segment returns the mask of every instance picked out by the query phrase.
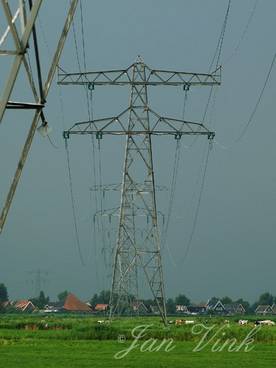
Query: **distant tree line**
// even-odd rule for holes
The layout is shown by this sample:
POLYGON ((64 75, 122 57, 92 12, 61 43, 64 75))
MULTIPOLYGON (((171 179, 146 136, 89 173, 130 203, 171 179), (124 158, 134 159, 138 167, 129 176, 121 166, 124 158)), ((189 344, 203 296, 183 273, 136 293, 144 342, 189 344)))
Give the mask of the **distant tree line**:
MULTIPOLYGON (((242 304, 245 309, 247 313, 253 313, 258 305, 271 305, 276 304, 276 296, 273 296, 270 292, 265 292, 259 296, 258 300, 252 304, 242 298, 234 300, 227 296, 221 298, 215 297, 215 296, 209 299, 210 303, 215 304, 219 300, 224 304, 230 304, 235 303, 242 304)), ((192 304, 191 300, 184 294, 179 294, 175 297, 166 299, 166 305, 168 314, 172 314, 175 313, 177 305, 183 305, 188 307, 192 304)), ((110 290, 103 290, 98 293, 95 293, 90 300, 90 304, 94 307, 98 304, 109 304, 110 300, 110 290)), ((36 307, 41 308, 50 303, 50 299, 42 290, 37 297, 30 299, 36 307)), ((4 283, 0 283, 0 312, 4 310, 2 309, 3 302, 9 301, 8 291, 6 286, 4 283)), ((57 295, 58 302, 62 304, 64 303, 69 293, 69 290, 64 290, 57 295)), ((156 305, 153 299, 146 299, 142 301, 144 305, 148 308, 152 305, 156 305)), ((207 303, 205 302, 199 303, 201 304, 207 303)), ((134 295, 132 300, 135 300, 134 295)))

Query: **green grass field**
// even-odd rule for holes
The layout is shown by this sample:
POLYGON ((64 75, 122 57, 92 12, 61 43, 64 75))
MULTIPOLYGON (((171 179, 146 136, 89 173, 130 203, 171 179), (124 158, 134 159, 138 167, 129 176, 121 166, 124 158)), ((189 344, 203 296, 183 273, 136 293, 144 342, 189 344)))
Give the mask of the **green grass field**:
POLYGON ((237 344, 241 343, 254 326, 238 326, 236 319, 231 319, 229 326, 225 325, 224 318, 197 318, 195 323, 202 323, 208 328, 214 326, 208 337, 208 342, 220 328, 220 333, 216 335, 205 348, 198 352, 193 351, 203 336, 192 334, 192 325, 178 326, 172 325, 167 328, 163 327, 158 317, 123 318, 108 324, 99 325, 96 317, 66 316, 35 316, 1 315, 0 320, 0 367, 37 367, 53 367, 57 368, 80 367, 167 367, 215 368, 226 367, 257 368, 261 367, 270 368, 276 366, 276 326, 263 327, 257 333, 254 339, 254 347, 251 351, 227 352, 228 346, 220 352, 212 352, 212 348, 218 339, 220 340, 217 346, 221 346, 228 339, 237 338, 237 344), (138 346, 121 359, 115 359, 115 355, 121 351, 128 349, 135 339, 131 335, 132 329, 140 325, 151 325, 144 336, 136 342, 138 346), (165 345, 156 352, 142 351, 154 341, 149 338, 156 339, 155 347, 160 344, 163 338, 172 338, 174 349, 169 352, 164 351, 165 345), (118 341, 118 336, 122 337, 118 341), (124 335, 126 340, 122 339, 124 335))

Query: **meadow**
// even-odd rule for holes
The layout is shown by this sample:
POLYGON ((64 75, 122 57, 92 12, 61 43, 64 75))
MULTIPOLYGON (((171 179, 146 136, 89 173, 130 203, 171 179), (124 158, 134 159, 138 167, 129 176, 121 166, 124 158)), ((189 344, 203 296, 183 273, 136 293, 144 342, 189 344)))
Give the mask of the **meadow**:
POLYGON ((254 342, 249 346, 253 349, 248 352, 244 352, 244 346, 238 351, 228 352, 229 344, 235 340, 237 342, 235 346, 239 346, 254 327, 253 321, 256 317, 251 317, 252 322, 246 326, 239 326, 237 322, 238 318, 229 318, 229 324, 225 322, 225 318, 195 317, 197 326, 204 325, 205 329, 210 328, 210 333, 204 342, 211 341, 199 351, 194 351, 199 344, 204 334, 199 334, 200 327, 193 331, 194 325, 175 326, 174 324, 164 327, 161 322, 159 317, 141 317, 116 319, 110 323, 99 324, 97 320, 104 318, 75 315, 52 316, 34 315, 1 315, 0 320, 0 367, 26 367, 30 368, 51 367, 141 367, 180 367, 203 368, 238 367, 245 368, 274 367, 276 363, 276 326, 270 326, 262 327, 254 336, 254 342), (135 337, 143 330, 142 326, 149 326, 141 338, 137 339, 135 347, 130 351, 135 339, 132 335, 132 329, 136 327, 135 337), (150 346, 157 348, 163 340, 167 339, 165 344, 157 351, 151 351, 150 346), (171 351, 165 351, 168 339, 172 339, 171 351), (114 357, 120 357, 129 349, 128 353, 119 360, 114 357), (212 352, 212 349, 218 350, 227 343, 221 351, 212 352))

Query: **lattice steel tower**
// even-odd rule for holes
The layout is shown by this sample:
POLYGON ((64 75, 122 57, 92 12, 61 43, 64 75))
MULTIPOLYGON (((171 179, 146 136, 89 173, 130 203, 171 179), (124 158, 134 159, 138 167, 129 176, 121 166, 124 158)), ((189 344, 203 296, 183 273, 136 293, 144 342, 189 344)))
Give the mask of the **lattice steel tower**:
POLYGON ((133 66, 132 73, 132 79, 128 131, 133 131, 143 127, 145 134, 139 135, 128 135, 127 137, 124 170, 123 175, 122 192, 120 214, 119 229, 113 274, 112 287, 112 294, 111 305, 114 309, 118 308, 118 312, 122 312, 124 308, 130 307, 134 300, 138 302, 138 264, 143 270, 153 295, 155 299, 161 314, 165 316, 165 308, 164 287, 161 260, 159 235, 158 231, 152 154, 152 147, 149 122, 148 101, 145 66, 142 62, 138 62, 133 66), (136 208, 141 206, 145 209, 149 218, 149 229, 145 238, 137 240, 135 229, 136 218, 135 214, 136 208), (145 186, 142 191, 136 189, 136 183, 140 183, 141 175, 143 176, 142 181, 145 186), (141 173, 139 169, 139 162, 143 167, 141 173), (114 298, 119 299, 115 304, 114 298), (137 82, 142 83, 137 86, 137 82))
POLYGON ((121 70, 66 74, 59 74, 59 84, 86 84, 91 89, 98 85, 130 85, 130 100, 129 107, 118 116, 74 124, 72 128, 64 132, 64 137, 67 141, 71 134, 95 134, 98 139, 102 139, 105 134, 118 135, 126 135, 125 161, 124 162, 119 223, 113 270, 112 288, 110 304, 110 315, 133 311, 133 307, 139 303, 140 295, 137 284, 146 283, 151 291, 162 319, 166 324, 166 312, 163 275, 161 258, 155 190, 152 149, 152 135, 172 135, 179 140, 183 134, 194 135, 206 135, 210 139, 214 138, 214 133, 208 130, 203 124, 162 117, 150 108, 148 98, 148 86, 164 85, 169 86, 182 86, 185 90, 194 85, 213 85, 220 84, 220 68, 211 74, 202 74, 157 70, 151 70, 139 56, 137 61, 128 68, 121 70), (136 229, 142 222, 147 231, 138 233, 136 229))

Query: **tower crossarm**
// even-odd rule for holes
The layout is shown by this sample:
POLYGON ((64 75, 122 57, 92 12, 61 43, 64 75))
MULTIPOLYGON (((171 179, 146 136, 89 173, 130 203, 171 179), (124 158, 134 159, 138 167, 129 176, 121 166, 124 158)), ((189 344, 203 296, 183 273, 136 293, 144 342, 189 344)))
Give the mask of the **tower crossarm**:
POLYGON ((132 75, 133 64, 131 66, 125 69, 98 71, 75 73, 60 72, 58 76, 58 84, 65 85, 87 85, 92 88, 95 86, 114 85, 120 85, 118 86, 129 85, 160 86, 182 86, 187 89, 191 86, 206 86, 221 85, 221 66, 212 73, 196 73, 166 70, 151 69, 145 64, 145 79, 138 78, 137 80, 133 80, 132 75))
MULTIPOLYGON (((120 183, 116 183, 111 184, 95 185, 94 185, 88 189, 90 189, 90 191, 99 191, 105 193, 103 192, 112 191, 121 191, 122 189, 122 184, 120 183)), ((134 185, 127 189, 134 192, 136 191, 145 192, 148 190, 148 186, 144 183, 136 183, 135 187, 134 185)), ((158 191, 168 191, 168 189, 166 186, 160 185, 155 185, 155 190, 158 191)))
POLYGON ((72 135, 81 134, 79 135, 91 134, 89 135, 95 134, 97 139, 101 139, 105 135, 143 135, 147 134, 154 135, 172 135, 176 138, 181 138, 182 135, 207 135, 209 139, 214 138, 215 133, 211 131, 202 123, 194 122, 173 118, 161 116, 149 108, 147 110, 149 114, 150 122, 149 127, 145 127, 142 119, 137 115, 137 120, 140 124, 136 124, 133 130, 130 130, 127 118, 130 111, 134 116, 137 112, 137 108, 130 107, 117 116, 75 123, 71 128, 63 132, 64 139, 68 139, 72 135))

